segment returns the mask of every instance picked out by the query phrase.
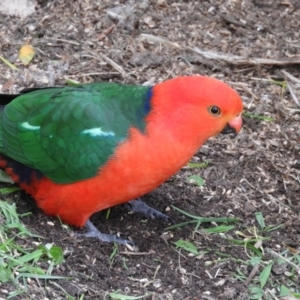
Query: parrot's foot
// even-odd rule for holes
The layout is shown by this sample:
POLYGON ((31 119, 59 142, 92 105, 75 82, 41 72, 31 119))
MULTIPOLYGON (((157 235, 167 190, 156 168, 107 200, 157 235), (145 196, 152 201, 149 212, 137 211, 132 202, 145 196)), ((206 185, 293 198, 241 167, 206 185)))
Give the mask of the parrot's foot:
POLYGON ((149 206, 140 199, 135 199, 126 203, 126 206, 129 206, 131 210, 135 212, 144 214, 144 215, 153 219, 156 218, 161 219, 165 221, 173 223, 173 221, 170 217, 163 213, 149 206))
POLYGON ((105 234, 100 232, 93 224, 90 220, 88 220, 85 225, 85 227, 87 230, 87 232, 83 233, 75 233, 76 236, 93 237, 97 238, 102 241, 105 242, 110 242, 127 245, 134 246, 134 244, 133 242, 129 240, 123 239, 115 235, 105 234))

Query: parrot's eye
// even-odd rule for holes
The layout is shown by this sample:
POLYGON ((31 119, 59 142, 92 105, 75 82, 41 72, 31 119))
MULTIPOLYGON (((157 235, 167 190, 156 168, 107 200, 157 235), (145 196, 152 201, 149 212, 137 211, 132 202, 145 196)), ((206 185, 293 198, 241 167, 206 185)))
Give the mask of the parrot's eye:
POLYGON ((219 107, 215 106, 210 106, 209 108, 209 112, 213 115, 218 116, 216 115, 220 115, 221 111, 219 107))

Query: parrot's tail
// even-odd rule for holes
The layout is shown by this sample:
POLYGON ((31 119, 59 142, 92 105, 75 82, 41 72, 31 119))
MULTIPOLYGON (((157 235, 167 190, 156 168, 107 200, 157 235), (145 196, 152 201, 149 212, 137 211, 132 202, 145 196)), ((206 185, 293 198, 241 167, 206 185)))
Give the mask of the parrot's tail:
POLYGON ((19 96, 19 94, 0 94, 0 110, 1 108, 3 109, 5 105, 9 104, 12 100, 19 96))

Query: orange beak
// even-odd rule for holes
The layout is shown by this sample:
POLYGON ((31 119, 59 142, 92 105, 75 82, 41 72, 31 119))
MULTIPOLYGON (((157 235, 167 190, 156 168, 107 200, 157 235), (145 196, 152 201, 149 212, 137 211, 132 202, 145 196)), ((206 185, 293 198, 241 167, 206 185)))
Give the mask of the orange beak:
POLYGON ((242 125, 243 123, 241 114, 239 114, 239 115, 235 117, 228 122, 226 126, 222 131, 221 133, 227 134, 232 133, 238 134, 242 127, 242 125))
POLYGON ((241 114, 240 114, 228 122, 229 126, 234 129, 235 129, 236 134, 237 133, 239 133, 240 129, 241 131, 242 125, 243 123, 241 114))

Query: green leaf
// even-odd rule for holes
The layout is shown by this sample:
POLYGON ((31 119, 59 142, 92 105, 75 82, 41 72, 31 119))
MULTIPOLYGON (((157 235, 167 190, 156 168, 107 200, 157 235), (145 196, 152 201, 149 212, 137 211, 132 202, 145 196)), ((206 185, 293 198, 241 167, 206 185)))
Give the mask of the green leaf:
POLYGON ((46 255, 53 260, 55 265, 61 264, 64 260, 63 251, 61 247, 59 246, 54 246, 53 244, 49 243, 44 245, 39 245, 38 248, 42 251, 44 255, 46 255))
POLYGON ((10 188, 2 188, 0 189, 0 193, 4 195, 7 194, 11 193, 22 190, 18 187, 12 187, 10 188))
POLYGON ((7 61, 4 57, 0 56, 0 60, 13 70, 18 71, 19 69, 8 61, 8 59, 7 61))
POLYGON ((11 178, 4 170, 0 169, 0 182, 9 183, 15 184, 14 183, 14 182, 11 178))
POLYGON ((11 277, 5 269, 0 269, 0 282, 4 283, 8 282, 11 278, 11 277))
POLYGON ((33 260, 35 261, 39 259, 43 254, 43 251, 39 249, 40 250, 35 250, 34 252, 26 254, 22 256, 17 259, 13 259, 11 263, 11 266, 23 265, 28 262, 33 260))
POLYGON ((270 82, 279 86, 283 88, 286 88, 287 85, 285 81, 280 81, 272 79, 269 79, 270 82))
POLYGON ((251 293, 251 296, 250 294, 249 299, 253 300, 257 300, 262 299, 263 295, 263 290, 261 288, 254 286, 250 286, 249 289, 251 293))
POLYGON ((254 266, 261 263, 262 259, 261 257, 257 256, 253 256, 252 258, 251 256, 250 263, 253 267, 254 266))
POLYGON ((111 212, 111 208, 108 208, 106 211, 106 219, 107 221, 110 217, 111 212))
POLYGON ((34 266, 33 268, 31 265, 26 264, 18 269, 19 275, 18 274, 17 278, 26 277, 28 277, 28 273, 29 271, 31 275, 32 273, 32 277, 36 276, 45 275, 45 271, 39 267, 34 266))
POLYGON ((199 186, 203 186, 205 184, 205 180, 199 176, 197 175, 192 175, 187 178, 189 182, 190 183, 191 183, 195 184, 199 186))
POLYGON ((196 246, 192 243, 188 241, 186 241, 182 239, 179 240, 174 243, 176 246, 176 248, 181 248, 188 252, 192 253, 196 255, 200 254, 199 253, 196 246))
POLYGON ((222 233, 227 232, 235 228, 236 227, 231 225, 229 226, 225 225, 221 225, 219 226, 208 228, 203 229, 205 232, 210 233, 222 233))
POLYGON ((166 230, 170 230, 182 227, 189 226, 187 225, 198 223, 198 221, 196 220, 190 220, 192 221, 188 221, 180 223, 170 226, 167 227, 166 230))
POLYGON ((66 78, 66 83, 67 85, 76 86, 80 85, 81 83, 75 80, 68 78, 66 78))
POLYGON ((284 285, 281 285, 280 288, 280 293, 279 297, 282 297, 291 295, 291 292, 289 288, 284 285))
POLYGON ((208 162, 196 163, 191 162, 186 165, 190 168, 206 168, 208 166, 208 162))
POLYGON ((109 259, 111 263, 114 259, 116 255, 118 250, 118 246, 117 243, 114 243, 114 245, 112 253, 111 252, 109 259))
POLYGON ((54 261, 55 264, 57 265, 61 264, 64 260, 63 251, 61 247, 57 246, 52 246, 49 251, 49 253, 51 257, 54 261))
POLYGON ((271 263, 269 263, 263 270, 260 274, 259 276, 260 284, 261 288, 263 288, 267 282, 269 278, 273 264, 271 263))
POLYGON ((279 225, 266 226, 264 229, 264 231, 271 232, 279 229, 285 225, 283 224, 277 224, 279 225))
POLYGON ((124 269, 127 270, 129 269, 126 262, 126 258, 124 257, 122 257, 123 265, 124 269))
POLYGON ((218 223, 222 222, 227 223, 235 223, 240 221, 239 219, 235 218, 231 218, 223 217, 219 218, 211 217, 202 217, 194 215, 178 208, 172 205, 172 209, 173 208, 184 215, 192 219, 199 221, 201 221, 201 223, 207 223, 214 222, 218 223))
POLYGON ((259 115, 254 114, 246 112, 243 112, 243 115, 250 118, 255 119, 263 120, 264 121, 269 122, 273 122, 274 120, 273 118, 265 116, 259 115))
POLYGON ((243 247, 245 247, 251 250, 254 254, 254 255, 258 256, 262 256, 262 254, 260 250, 255 247, 254 246, 253 244, 257 242, 257 239, 248 239, 247 241, 243 240, 233 239, 226 239, 230 242, 236 245, 243 245, 243 247))
POLYGON ((294 259, 296 260, 296 263, 300 265, 300 255, 294 255, 294 259))
POLYGON ((255 216, 257 221, 261 228, 262 229, 266 228, 265 227, 265 224, 263 216, 261 212, 255 212, 255 216))

